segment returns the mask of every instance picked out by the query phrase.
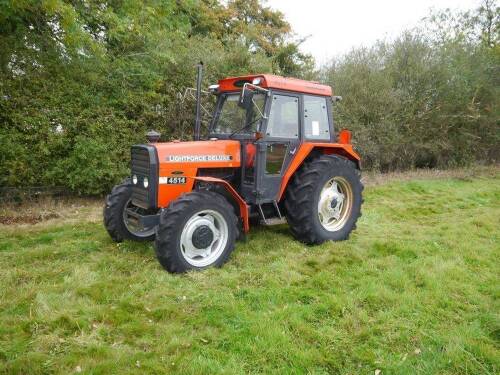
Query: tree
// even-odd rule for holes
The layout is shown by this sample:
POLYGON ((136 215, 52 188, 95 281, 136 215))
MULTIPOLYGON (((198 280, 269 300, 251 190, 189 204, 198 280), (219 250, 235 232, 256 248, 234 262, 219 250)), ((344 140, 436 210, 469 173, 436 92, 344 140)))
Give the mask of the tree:
POLYGON ((475 161, 498 161, 500 136, 499 128, 500 68, 500 54, 493 30, 498 30, 498 8, 494 8, 491 1, 485 1, 482 6, 473 11, 455 13, 448 10, 435 12, 425 19, 421 26, 403 33, 393 41, 380 41, 372 48, 356 49, 322 68, 323 79, 335 87, 335 91, 345 98, 335 111, 338 128, 347 127, 353 130, 355 142, 363 157, 365 167, 379 169, 383 171, 420 167, 446 167, 466 164, 475 161))
POLYGON ((207 67, 205 82, 214 82, 221 77, 257 71, 302 74, 302 60, 307 60, 289 39, 292 31, 282 14, 264 6, 260 1, 232 1, 225 3, 214 0, 145 0, 58 0, 0 0, 0 148, 0 185, 60 185, 80 193, 91 194, 105 192, 126 173, 130 144, 143 141, 143 135, 149 128, 156 128, 164 134, 164 139, 189 137, 192 133, 193 110, 189 101, 178 101, 178 94, 194 82, 195 66, 201 58, 207 67))

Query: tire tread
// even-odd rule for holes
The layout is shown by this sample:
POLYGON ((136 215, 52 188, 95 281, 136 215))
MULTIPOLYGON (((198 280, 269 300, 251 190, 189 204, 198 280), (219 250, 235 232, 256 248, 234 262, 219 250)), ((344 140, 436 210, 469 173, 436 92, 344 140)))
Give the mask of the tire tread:
POLYGON ((238 220, 233 207, 221 194, 209 191, 193 191, 182 195, 177 199, 170 203, 168 207, 162 211, 159 225, 156 230, 155 247, 156 254, 159 262, 168 272, 175 273, 179 273, 187 271, 186 265, 179 258, 177 253, 173 247, 176 242, 177 231, 179 230, 178 225, 185 217, 185 213, 189 207, 198 205, 208 200, 216 201, 216 204, 224 206, 230 213, 230 221, 228 225, 233 227, 234 232, 234 237, 228 239, 229 243, 227 248, 216 262, 215 266, 221 266, 229 257, 235 246, 235 239, 239 237, 238 220))
MULTIPOLYGON (((360 172, 352 161, 339 155, 322 155, 317 158, 307 161, 295 174, 287 189, 285 199, 285 206, 287 214, 287 218, 292 234, 299 240, 308 244, 318 244, 325 241, 324 237, 318 232, 313 221, 314 201, 314 191, 321 177, 330 170, 338 170, 348 168, 356 171, 357 181, 360 185, 360 192, 364 187, 360 178, 360 172)), ((358 214, 354 219, 351 229, 345 232, 338 240, 344 240, 348 239, 350 232, 356 228, 356 222, 361 214, 361 209, 358 214)))

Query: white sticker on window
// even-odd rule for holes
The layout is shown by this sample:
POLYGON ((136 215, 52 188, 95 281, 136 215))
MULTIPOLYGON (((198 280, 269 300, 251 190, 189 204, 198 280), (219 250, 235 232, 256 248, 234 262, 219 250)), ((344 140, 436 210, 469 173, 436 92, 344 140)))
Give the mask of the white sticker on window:
POLYGON ((319 127, 319 122, 317 121, 312 121, 312 135, 314 136, 318 136, 320 134, 319 127))

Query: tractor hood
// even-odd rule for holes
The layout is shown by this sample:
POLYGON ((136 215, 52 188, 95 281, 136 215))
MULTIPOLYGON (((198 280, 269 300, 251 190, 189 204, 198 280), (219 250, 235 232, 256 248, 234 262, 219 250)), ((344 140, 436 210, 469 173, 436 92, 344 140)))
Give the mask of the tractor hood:
POLYGON ((196 141, 184 142, 176 141, 164 143, 154 143, 158 156, 160 176, 168 175, 173 171, 179 171, 186 175, 192 175, 199 168, 228 168, 240 166, 240 142, 233 140, 211 140, 207 141, 196 141))
POLYGON ((156 148, 159 164, 158 207, 166 207, 173 200, 178 198, 182 194, 192 191, 195 176, 197 177, 199 169, 212 168, 236 168, 240 166, 240 142, 233 140, 211 140, 207 141, 198 141, 184 142, 176 141, 165 143, 151 143, 156 148))

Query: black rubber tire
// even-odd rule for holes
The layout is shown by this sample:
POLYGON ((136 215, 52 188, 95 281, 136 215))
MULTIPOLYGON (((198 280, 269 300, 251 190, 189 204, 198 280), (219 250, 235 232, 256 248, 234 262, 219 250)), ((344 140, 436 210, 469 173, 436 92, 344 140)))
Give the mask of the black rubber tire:
POLYGON ((121 184, 114 186, 114 187, 109 195, 107 195, 105 205, 103 211, 104 225, 108 233, 115 242, 121 242, 124 240, 131 240, 141 242, 154 240, 155 234, 145 237, 136 235, 128 230, 123 221, 123 211, 132 194, 132 184, 129 178, 127 178, 121 184))
POLYGON ((285 199, 286 217, 293 235, 300 241, 309 244, 319 244, 329 240, 336 241, 348 239, 349 235, 356 227, 356 223, 361 214, 363 184, 360 179, 360 172, 352 161, 337 155, 324 155, 305 163, 295 174, 287 189, 285 199), (318 217, 318 202, 321 190, 327 181, 336 176, 343 177, 351 186, 353 193, 353 204, 350 216, 343 227, 336 231, 328 231, 322 226, 318 217))
POLYGON ((233 207, 221 194, 209 191, 196 191, 184 194, 176 200, 170 203, 168 207, 162 211, 160 218, 160 223, 156 230, 155 249, 157 258, 163 268, 172 273, 182 273, 191 270, 200 270, 211 267, 220 267, 227 261, 235 246, 235 242, 239 235, 238 220, 233 207), (228 240, 225 248, 219 257, 211 264, 204 267, 197 267, 192 265, 186 261, 181 251, 180 238, 184 226, 191 217, 196 213, 207 208, 218 212, 223 216, 227 223, 228 227, 228 240))

